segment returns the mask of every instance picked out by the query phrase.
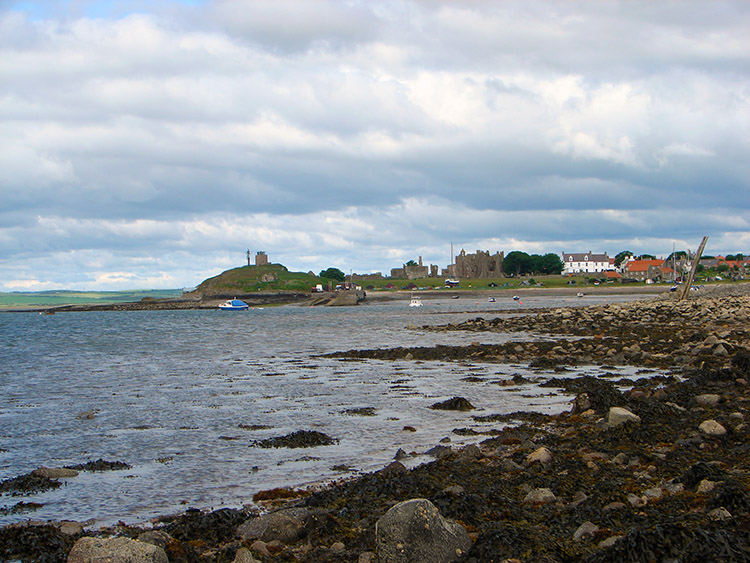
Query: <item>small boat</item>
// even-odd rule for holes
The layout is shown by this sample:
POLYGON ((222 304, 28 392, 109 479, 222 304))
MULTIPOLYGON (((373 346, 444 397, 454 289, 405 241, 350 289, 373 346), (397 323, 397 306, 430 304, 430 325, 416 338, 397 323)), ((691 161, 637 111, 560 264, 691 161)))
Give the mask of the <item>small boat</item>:
POLYGON ((249 305, 243 301, 236 299, 228 300, 219 306, 219 310, 226 310, 230 311, 235 310, 247 310, 249 307, 249 305))
POLYGON ((581 298, 584 297, 584 293, 580 292, 578 292, 577 295, 577 297, 581 298))
POLYGON ((488 302, 492 303, 496 302, 496 299, 493 297, 489 297, 488 302))
POLYGON ((421 307, 424 305, 423 304, 420 297, 418 296, 412 296, 409 305, 409 307, 421 307))
POLYGON ((518 295, 514 295, 513 298, 513 300, 518 301, 520 300, 520 297, 518 295))

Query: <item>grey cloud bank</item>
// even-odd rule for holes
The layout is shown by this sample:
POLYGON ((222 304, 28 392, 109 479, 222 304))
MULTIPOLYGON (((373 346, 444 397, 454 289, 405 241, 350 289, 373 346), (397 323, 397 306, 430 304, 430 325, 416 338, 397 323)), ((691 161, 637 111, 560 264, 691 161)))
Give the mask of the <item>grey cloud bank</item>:
POLYGON ((239 1, 135 3, 101 2, 68 2, 0 2, 0 290, 162 288, 189 286, 244 261, 244 250, 261 250, 293 270, 385 271, 421 254, 426 261, 447 265, 451 241, 458 248, 537 252, 632 250, 660 254, 696 246, 703 235, 709 235, 708 253, 750 252, 750 8, 746 2, 350 2, 328 1, 269 2, 239 1))

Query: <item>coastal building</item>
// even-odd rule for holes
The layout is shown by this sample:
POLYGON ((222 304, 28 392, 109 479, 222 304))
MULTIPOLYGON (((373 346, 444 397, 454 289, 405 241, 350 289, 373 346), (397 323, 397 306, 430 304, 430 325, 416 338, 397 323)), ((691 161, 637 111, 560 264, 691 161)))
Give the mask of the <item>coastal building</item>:
POLYGON ((606 252, 597 254, 592 252, 584 253, 570 253, 562 252, 562 258, 564 266, 563 270, 563 274, 568 275, 583 273, 600 273, 614 268, 614 261, 608 256, 606 252))
POLYGON ((258 251, 255 256, 255 265, 258 266, 263 266, 268 264, 268 257, 264 251, 258 251))
POLYGON ((483 251, 477 250, 475 254, 467 254, 463 248, 455 258, 455 263, 449 267, 450 276, 457 278, 498 278, 504 276, 503 264, 504 256, 504 252, 497 252, 491 256, 490 251, 483 251))
POLYGON ((627 263, 623 271, 623 278, 642 282, 649 280, 655 281, 662 279, 662 275, 661 268, 665 267, 664 260, 657 259, 655 260, 632 260, 627 263))
POLYGON ((418 261, 418 265, 408 265, 404 264, 401 268, 395 268, 391 270, 391 277, 399 279, 423 279, 429 277, 431 269, 428 267, 423 265, 421 255, 418 261))

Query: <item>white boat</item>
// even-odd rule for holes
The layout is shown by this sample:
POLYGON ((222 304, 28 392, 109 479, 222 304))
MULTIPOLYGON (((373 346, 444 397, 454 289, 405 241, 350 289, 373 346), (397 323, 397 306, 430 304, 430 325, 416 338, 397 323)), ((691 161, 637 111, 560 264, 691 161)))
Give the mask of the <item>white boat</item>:
POLYGON ((496 302, 496 299, 493 297, 489 297, 488 302, 492 303, 496 302))
POLYGON ((520 297, 518 295, 514 295, 513 298, 513 300, 518 301, 520 300, 520 297))
POLYGON ((409 305, 409 307, 421 307, 424 305, 423 304, 420 297, 418 296, 412 296, 409 305))
POLYGON ((577 297, 581 298, 584 297, 584 293, 580 292, 578 292, 577 295, 577 297))
POLYGON ((235 298, 235 299, 225 301, 225 302, 219 305, 219 309, 222 310, 232 311, 233 310, 247 310, 249 307, 249 305, 243 301, 235 298))

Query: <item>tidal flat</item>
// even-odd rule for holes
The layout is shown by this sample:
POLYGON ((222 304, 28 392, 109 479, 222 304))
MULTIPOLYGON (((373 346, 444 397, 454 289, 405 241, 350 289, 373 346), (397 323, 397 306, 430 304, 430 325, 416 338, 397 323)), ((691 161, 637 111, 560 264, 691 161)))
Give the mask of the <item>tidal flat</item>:
MULTIPOLYGON (((363 366, 398 367, 402 377, 388 379, 388 389, 408 403, 421 404, 414 418, 398 416, 397 409, 380 420, 381 408, 359 402, 338 409, 341 419, 389 425, 390 433, 412 437, 447 414, 453 429, 442 427, 425 443, 390 449, 388 459, 378 459, 379 468, 343 474, 338 478, 308 486, 288 483, 254 492, 255 501, 244 506, 178 511, 171 516, 155 516, 145 523, 88 527, 59 522, 13 522, 0 530, 0 554, 6 559, 63 561, 81 538, 130 538, 159 547, 170 561, 375 561, 388 551, 376 534, 376 523, 399 502, 426 498, 444 518, 464 528, 471 542, 453 561, 555 561, 746 560, 750 548, 747 402, 750 397, 750 301, 741 285, 728 294, 701 294, 681 303, 668 298, 627 303, 601 303, 588 306, 546 306, 521 312, 473 315, 472 311, 410 318, 408 336, 387 344, 360 347, 343 337, 337 346, 312 349, 304 362, 320 362, 343 373, 363 366), (464 397, 474 409, 453 412, 428 408, 452 397, 464 397), (430 390, 419 385, 419 374, 453 371, 430 390), (496 389, 502 397, 520 397, 520 404, 553 404, 554 408, 525 408, 486 396, 496 389)), ((282 425, 275 424, 267 436, 283 436, 282 425)), ((309 447, 313 453, 340 444, 309 447)), ((319 430, 338 438, 331 426, 319 430)))

